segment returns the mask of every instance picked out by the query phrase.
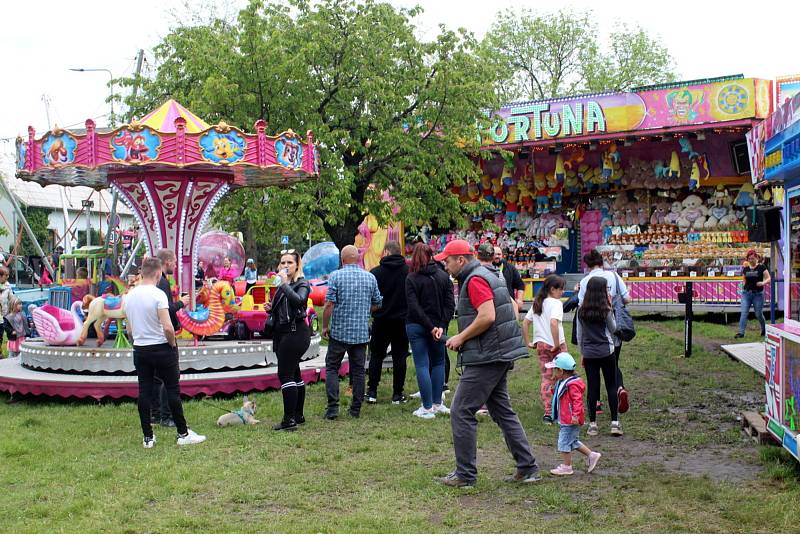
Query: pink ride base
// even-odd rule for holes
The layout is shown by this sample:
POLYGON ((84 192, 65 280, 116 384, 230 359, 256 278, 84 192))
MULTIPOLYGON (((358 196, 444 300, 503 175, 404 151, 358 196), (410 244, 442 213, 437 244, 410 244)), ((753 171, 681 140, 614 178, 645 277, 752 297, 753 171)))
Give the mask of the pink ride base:
MULTIPOLYGON (((99 400, 105 398, 130 398, 134 399, 138 397, 138 384, 135 376, 108 376, 39 372, 27 369, 19 365, 16 358, 0 360, 0 391, 12 394, 27 394, 66 398, 93 398, 99 400)), ((181 392, 184 397, 193 397, 201 395, 228 394, 275 390, 280 389, 280 382, 277 375, 277 366, 263 369, 239 371, 183 374, 181 378, 181 392)), ((301 364, 301 375, 307 384, 313 383, 325 379, 324 357, 301 364)), ((341 366, 340 375, 345 376, 349 371, 349 362, 345 361, 341 366)))

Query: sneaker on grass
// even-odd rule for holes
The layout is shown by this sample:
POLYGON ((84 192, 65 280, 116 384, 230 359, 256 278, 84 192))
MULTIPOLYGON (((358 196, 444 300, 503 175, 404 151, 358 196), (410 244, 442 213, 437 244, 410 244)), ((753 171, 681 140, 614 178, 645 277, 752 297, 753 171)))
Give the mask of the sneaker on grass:
POLYGON ((153 436, 149 437, 144 436, 143 441, 143 446, 146 450, 147 449, 153 448, 156 442, 156 438, 154 434, 153 436))
POLYGON ((562 464, 555 468, 550 470, 550 473, 557 476, 568 476, 573 474, 573 470, 572 467, 564 464, 562 464))
POLYGON ((612 421, 611 424, 611 434, 615 436, 621 436, 623 435, 623 431, 621 427, 621 425, 619 421, 612 421))
POLYGON ((408 402, 408 397, 403 394, 399 394, 401 395, 394 395, 392 398, 392 404, 398 405, 400 404, 404 404, 408 402))
POLYGON ((588 426, 587 435, 592 436, 597 436, 599 433, 598 427, 596 422, 590 422, 588 426))
POLYGON ((445 415, 449 415, 450 413, 450 409, 443 403, 441 404, 433 404, 432 406, 432 410, 437 414, 445 415))
POLYGON ((505 482, 522 483, 532 483, 537 482, 543 480, 538 468, 530 471, 523 471, 517 470, 514 475, 505 478, 505 482))
POLYGON ((365 399, 366 403, 371 404, 376 404, 377 402, 377 394, 373 392, 367 392, 369 393, 365 394, 365 399))
POLYGON ((629 409, 629 396, 627 391, 624 387, 620 386, 617 391, 618 397, 618 413, 622 414, 626 413, 629 409))
POLYGON ((465 488, 469 488, 474 487, 476 481, 469 481, 462 479, 454 472, 453 472, 443 477, 435 478, 434 480, 439 483, 450 487, 465 488))
POLYGON ((177 444, 180 446, 196 444, 202 443, 206 440, 206 436, 200 435, 190 429, 187 429, 187 434, 184 436, 178 436, 177 440, 177 444))
POLYGON ((595 468, 602 455, 598 452, 594 451, 589 454, 587 461, 587 473, 591 473, 595 468))
POLYGON ((553 424, 553 420, 551 416, 549 415, 544 415, 542 419, 544 424, 547 425, 551 425, 553 424))
POLYGON ((490 415, 488 409, 486 405, 483 405, 478 411, 477 409, 476 415, 481 416, 488 416, 490 415))
POLYGON ((435 418, 435 413, 432 408, 429 410, 423 407, 425 406, 421 406, 411 414, 422 419, 431 419, 435 418))
POLYGON ((411 398, 421 398, 421 393, 418 391, 408 396, 411 398))

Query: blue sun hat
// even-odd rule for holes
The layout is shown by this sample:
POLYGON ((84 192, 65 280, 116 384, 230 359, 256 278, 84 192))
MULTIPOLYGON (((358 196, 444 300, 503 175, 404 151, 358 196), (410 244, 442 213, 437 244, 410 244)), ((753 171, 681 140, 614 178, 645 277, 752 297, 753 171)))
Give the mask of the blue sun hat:
POLYGON ((576 363, 572 355, 566 352, 563 352, 558 354, 554 360, 545 364, 545 367, 549 369, 558 368, 563 370, 570 371, 574 370, 576 366, 576 363))

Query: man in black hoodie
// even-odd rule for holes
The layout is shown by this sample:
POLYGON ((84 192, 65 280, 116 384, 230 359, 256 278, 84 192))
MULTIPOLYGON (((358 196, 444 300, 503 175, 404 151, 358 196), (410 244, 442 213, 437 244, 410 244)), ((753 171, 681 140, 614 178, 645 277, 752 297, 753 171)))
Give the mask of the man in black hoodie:
POLYGON ((366 396, 366 403, 373 404, 377 403, 377 390, 380 381, 383 361, 387 355, 387 349, 390 343, 393 365, 393 391, 392 404, 400 404, 408 401, 403 391, 407 368, 408 342, 405 325, 407 309, 405 286, 408 268, 399 243, 395 241, 386 241, 380 265, 372 269, 371 273, 375 276, 380 293, 383 297, 383 306, 374 312, 370 345, 369 378, 366 396))
MULTIPOLYGON (((170 249, 159 249, 156 254, 162 265, 162 274, 156 286, 166 294, 170 319, 176 332, 181 328, 177 316, 177 311, 189 304, 189 296, 183 296, 179 301, 174 301, 169 281, 166 275, 173 275, 177 262, 176 254, 170 249)), ((151 418, 155 422, 167 427, 175 427, 169 408, 166 389, 163 383, 159 378, 155 377, 156 385, 153 389, 151 418)))

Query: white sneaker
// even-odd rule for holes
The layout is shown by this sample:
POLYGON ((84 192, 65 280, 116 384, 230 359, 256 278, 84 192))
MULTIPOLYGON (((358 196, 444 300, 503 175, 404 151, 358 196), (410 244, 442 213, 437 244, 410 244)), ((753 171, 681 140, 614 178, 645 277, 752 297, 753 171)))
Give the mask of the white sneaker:
POLYGON ((146 450, 147 449, 153 448, 156 442, 156 438, 154 434, 151 438, 144 437, 143 440, 143 446, 146 450))
POLYGON ((432 409, 436 414, 449 415, 450 413, 450 409, 443 403, 441 404, 434 404, 432 405, 432 409))
POLYGON ((182 437, 180 435, 177 439, 177 444, 180 446, 196 444, 202 443, 206 440, 206 436, 200 435, 190 429, 187 429, 187 435, 182 437))
POLYGON ((421 396, 421 394, 418 390, 417 392, 410 395, 409 397, 412 398, 420 398, 421 396))
POLYGON ((424 408, 424 406, 419 406, 421 407, 413 412, 414 416, 424 419, 431 419, 435 418, 435 412, 433 409, 429 410, 424 408))

